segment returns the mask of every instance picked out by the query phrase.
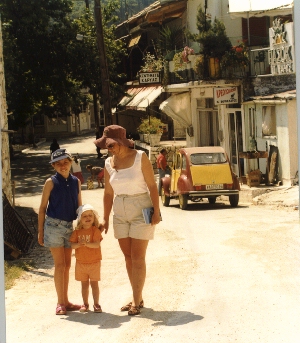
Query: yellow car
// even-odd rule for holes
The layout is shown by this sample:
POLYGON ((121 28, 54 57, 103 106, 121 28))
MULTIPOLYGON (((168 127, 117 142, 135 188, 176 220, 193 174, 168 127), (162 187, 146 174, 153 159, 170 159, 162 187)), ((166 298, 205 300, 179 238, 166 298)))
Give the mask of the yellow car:
POLYGON ((184 148, 180 149, 174 154, 173 165, 171 169, 171 175, 166 175, 161 181, 161 199, 164 206, 169 206, 170 198, 179 199, 180 208, 183 210, 187 209, 188 200, 194 201, 198 201, 203 198, 207 198, 210 204, 214 204, 217 197, 223 195, 229 197, 229 201, 232 207, 238 207, 240 186, 237 176, 232 171, 228 157, 225 151, 222 147, 216 146, 214 147, 200 147, 184 148))

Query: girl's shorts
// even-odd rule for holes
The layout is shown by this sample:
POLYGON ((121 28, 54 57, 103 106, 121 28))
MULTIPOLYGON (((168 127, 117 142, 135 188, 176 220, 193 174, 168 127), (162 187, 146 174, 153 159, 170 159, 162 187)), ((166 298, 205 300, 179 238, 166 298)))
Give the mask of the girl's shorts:
POLYGON ((114 234, 115 238, 120 239, 129 237, 137 239, 146 240, 152 240, 154 237, 155 226, 145 223, 142 211, 143 208, 151 207, 152 203, 150 197, 148 193, 142 193, 144 194, 126 195, 117 195, 114 200, 113 209, 114 212, 113 219, 114 234))
POLYGON ((60 247, 71 248, 71 245, 69 241, 71 235, 73 231, 73 221, 69 222, 53 218, 47 216, 45 220, 44 227, 44 246, 50 248, 55 248, 60 247))
POLYGON ((75 280, 80 281, 100 281, 100 273, 101 261, 96 262, 92 263, 81 263, 77 261, 76 260, 75 271, 75 280))

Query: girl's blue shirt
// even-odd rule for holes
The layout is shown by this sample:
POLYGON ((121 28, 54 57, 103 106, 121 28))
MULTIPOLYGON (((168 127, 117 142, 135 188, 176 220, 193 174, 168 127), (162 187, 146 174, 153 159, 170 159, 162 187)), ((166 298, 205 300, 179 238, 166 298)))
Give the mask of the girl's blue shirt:
POLYGON ((56 175, 51 176, 54 186, 50 194, 46 215, 52 218, 58 219, 70 222, 76 219, 77 217, 76 211, 78 207, 78 199, 79 187, 77 178, 70 173, 67 179, 58 173, 54 174, 56 175))

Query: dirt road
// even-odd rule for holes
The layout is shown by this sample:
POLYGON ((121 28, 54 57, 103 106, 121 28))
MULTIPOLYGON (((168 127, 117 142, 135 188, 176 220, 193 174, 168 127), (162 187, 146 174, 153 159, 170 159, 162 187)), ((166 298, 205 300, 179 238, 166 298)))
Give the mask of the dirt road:
MULTIPOLYGON (((191 204, 187 211, 180 211, 178 203, 172 200, 169 208, 162 208, 163 220, 157 228, 155 240, 150 242, 147 257, 147 277, 144 294, 145 308, 140 316, 132 317, 119 311, 120 307, 130 300, 130 289, 121 252, 111 230, 104 238, 102 245, 103 259, 100 282, 102 314, 70 312, 65 316, 55 316, 56 296, 53 281, 53 265, 51 256, 46 249, 39 247, 34 251, 37 265, 33 270, 25 274, 12 289, 6 292, 7 332, 7 343, 60 342, 104 341, 108 343, 123 342, 134 342, 151 343, 155 342, 248 343, 296 343, 300 342, 299 250, 300 240, 298 211, 242 204, 236 209, 230 207, 228 203, 221 201, 213 206, 206 203, 191 204)), ((38 183, 31 194, 17 195, 17 205, 31 207, 37 210, 40 199, 38 183)), ((103 189, 87 190, 83 189, 83 201, 92 203, 101 213, 103 189)), ((70 300, 81 304, 80 284, 74 280, 74 256, 70 278, 70 300)))

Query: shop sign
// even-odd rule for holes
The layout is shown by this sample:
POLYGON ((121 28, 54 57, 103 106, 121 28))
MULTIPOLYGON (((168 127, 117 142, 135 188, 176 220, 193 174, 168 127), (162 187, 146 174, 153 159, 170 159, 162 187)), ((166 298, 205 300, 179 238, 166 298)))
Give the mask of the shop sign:
POLYGON ((161 83, 161 81, 160 72, 144 72, 139 74, 139 83, 142 84, 146 84, 161 83))
POLYGON ((238 103, 238 88, 236 87, 225 87, 221 88, 214 88, 214 104, 216 105, 231 104, 238 103))

